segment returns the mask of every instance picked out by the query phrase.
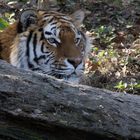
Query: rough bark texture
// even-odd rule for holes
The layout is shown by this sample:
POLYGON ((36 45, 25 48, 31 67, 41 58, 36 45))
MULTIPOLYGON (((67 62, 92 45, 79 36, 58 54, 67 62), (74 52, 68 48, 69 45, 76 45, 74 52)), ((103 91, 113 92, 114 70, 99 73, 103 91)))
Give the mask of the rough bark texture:
POLYGON ((10 65, 0 60, 0 139, 5 140, 63 140, 107 140, 111 139, 116 140, 131 139, 129 140, 135 139, 140 140, 140 96, 126 94, 120 93, 116 93, 109 91, 90 87, 81 85, 73 85, 44 75, 36 74, 32 72, 22 70, 18 70, 10 65))

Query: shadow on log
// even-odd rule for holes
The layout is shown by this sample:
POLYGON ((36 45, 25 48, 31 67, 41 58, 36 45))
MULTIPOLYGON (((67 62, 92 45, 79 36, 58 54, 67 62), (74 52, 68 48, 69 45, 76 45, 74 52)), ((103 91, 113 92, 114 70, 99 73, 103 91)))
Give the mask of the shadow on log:
POLYGON ((61 80, 58 80, 49 76, 45 75, 38 74, 31 72, 17 69, 3 61, 0 61, 0 139, 5 140, 94 140, 125 140, 123 139, 132 140, 140 140, 140 96, 120 93, 116 93, 109 91, 101 89, 94 88, 82 85, 74 85, 61 80))

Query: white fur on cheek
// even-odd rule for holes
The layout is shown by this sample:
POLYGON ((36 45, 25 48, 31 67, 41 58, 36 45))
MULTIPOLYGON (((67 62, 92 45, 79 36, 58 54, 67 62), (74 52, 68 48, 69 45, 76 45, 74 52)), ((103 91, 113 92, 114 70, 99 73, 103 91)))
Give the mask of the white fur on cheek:
POLYGON ((28 65, 27 60, 27 58, 25 54, 26 52, 26 43, 27 39, 26 34, 22 34, 16 38, 15 41, 14 45, 12 47, 12 51, 10 55, 10 61, 12 65, 17 67, 20 68, 29 69, 27 63, 28 65))
POLYGON ((79 64, 75 71, 77 75, 77 76, 81 76, 83 74, 84 70, 84 66, 83 62, 79 64))

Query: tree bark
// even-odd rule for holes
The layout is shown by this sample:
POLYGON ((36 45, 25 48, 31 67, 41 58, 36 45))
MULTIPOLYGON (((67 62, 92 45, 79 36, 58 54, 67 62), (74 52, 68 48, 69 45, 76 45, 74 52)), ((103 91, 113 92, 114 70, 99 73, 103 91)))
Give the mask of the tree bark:
POLYGON ((140 138, 140 96, 113 92, 102 89, 99 89, 82 85, 74 85, 71 83, 67 83, 66 81, 58 80, 50 76, 38 74, 28 71, 17 69, 4 61, 0 61, 0 139, 5 140, 46 140, 110 140, 125 140, 123 139, 132 140, 132 139, 139 140, 140 138))

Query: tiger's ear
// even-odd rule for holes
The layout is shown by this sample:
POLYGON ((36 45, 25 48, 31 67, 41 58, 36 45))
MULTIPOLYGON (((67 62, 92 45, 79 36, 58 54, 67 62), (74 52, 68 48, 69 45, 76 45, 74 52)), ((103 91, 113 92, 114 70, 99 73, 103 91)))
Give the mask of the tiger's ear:
POLYGON ((80 27, 81 23, 82 24, 85 17, 85 15, 84 11, 80 10, 78 10, 75 12, 71 15, 70 15, 73 21, 76 26, 80 27))
POLYGON ((37 20, 37 11, 36 11, 32 9, 29 9, 27 10, 22 11, 21 15, 20 13, 19 24, 18 30, 19 34, 21 32, 27 31, 25 30, 32 24, 36 24, 37 20))

